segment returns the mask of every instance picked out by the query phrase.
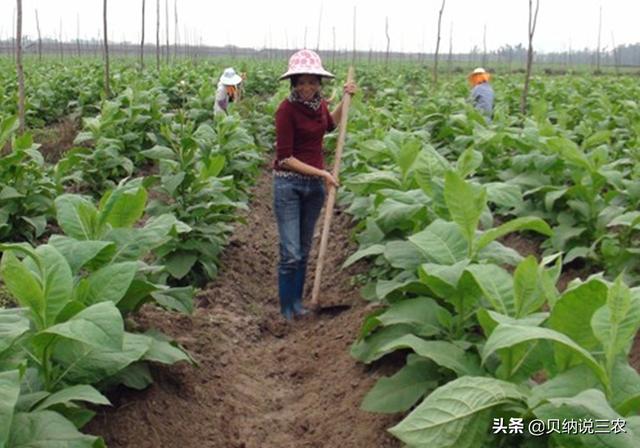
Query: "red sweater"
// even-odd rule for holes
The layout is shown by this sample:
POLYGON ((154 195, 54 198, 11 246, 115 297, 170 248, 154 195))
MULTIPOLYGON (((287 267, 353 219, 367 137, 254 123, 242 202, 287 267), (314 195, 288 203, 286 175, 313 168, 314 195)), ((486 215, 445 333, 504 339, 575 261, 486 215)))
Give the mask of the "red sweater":
POLYGON ((322 100, 320 108, 316 111, 300 103, 292 103, 286 98, 280 105, 276 113, 276 162, 273 166, 276 170, 280 169, 277 162, 292 156, 305 163, 320 169, 324 169, 323 152, 323 135, 335 129, 335 124, 328 109, 326 101, 322 100))

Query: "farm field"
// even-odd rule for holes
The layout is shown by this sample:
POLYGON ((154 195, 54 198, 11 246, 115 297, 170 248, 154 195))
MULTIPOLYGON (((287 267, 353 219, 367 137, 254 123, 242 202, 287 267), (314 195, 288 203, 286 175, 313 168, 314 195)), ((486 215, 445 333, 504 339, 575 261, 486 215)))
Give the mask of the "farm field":
MULTIPOLYGON (((26 133, 19 132, 14 62, 0 59, 0 382, 0 446, 83 446, 282 447, 634 447, 640 444, 640 342, 636 342, 640 319, 640 83, 637 74, 533 74, 526 115, 519 112, 523 75, 495 69, 492 82, 497 98, 492 122, 469 105, 466 73, 442 72, 438 86, 431 81, 429 68, 415 63, 356 65, 358 92, 351 105, 338 199, 323 279, 321 302, 342 305, 290 323, 283 322, 277 307, 277 233, 273 210, 271 163, 274 156, 274 114, 289 87, 277 81, 283 61, 182 61, 141 72, 127 59, 112 62, 110 97, 104 95, 101 61, 26 62, 26 133), (244 94, 227 115, 213 115, 216 78, 230 64, 248 73, 244 94), (513 428, 536 420, 576 426, 534 435, 513 428)), ((334 69, 339 78, 322 86, 326 97, 338 100, 348 67, 340 61, 334 69)), ((326 138, 329 162, 338 136, 334 132, 326 138)), ((313 273, 317 251, 313 248, 309 273, 313 273)))

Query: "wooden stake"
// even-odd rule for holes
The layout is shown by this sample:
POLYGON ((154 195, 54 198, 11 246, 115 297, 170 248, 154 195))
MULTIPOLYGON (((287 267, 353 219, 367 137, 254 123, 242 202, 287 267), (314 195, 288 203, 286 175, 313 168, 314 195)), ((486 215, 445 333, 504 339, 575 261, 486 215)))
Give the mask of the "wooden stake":
MULTIPOLYGON (((324 264, 324 260, 327 248, 329 233, 335 202, 336 194, 336 188, 330 185, 326 205, 317 265, 315 275, 311 303, 311 308, 317 308, 320 289, 321 278, 324 264)), ((333 175, 335 179, 339 178, 340 167, 342 152, 344 146, 348 116, 351 100, 351 95, 347 94, 343 99, 339 132, 338 140, 335 155, 335 160, 333 170, 333 175)), ((354 72, 353 66, 349 66, 347 78, 347 83, 353 82, 354 72)))

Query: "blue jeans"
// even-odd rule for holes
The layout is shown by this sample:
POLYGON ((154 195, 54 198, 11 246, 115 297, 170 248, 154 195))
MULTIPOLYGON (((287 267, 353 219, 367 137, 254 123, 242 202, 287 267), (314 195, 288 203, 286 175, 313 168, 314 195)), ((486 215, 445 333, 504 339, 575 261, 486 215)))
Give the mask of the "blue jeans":
POLYGON ((279 248, 280 258, 278 266, 278 282, 281 313, 288 319, 294 314, 302 313, 302 301, 308 256, 311 248, 315 225, 324 202, 325 194, 324 182, 321 178, 292 176, 290 177, 274 176, 274 208, 279 234, 279 248))

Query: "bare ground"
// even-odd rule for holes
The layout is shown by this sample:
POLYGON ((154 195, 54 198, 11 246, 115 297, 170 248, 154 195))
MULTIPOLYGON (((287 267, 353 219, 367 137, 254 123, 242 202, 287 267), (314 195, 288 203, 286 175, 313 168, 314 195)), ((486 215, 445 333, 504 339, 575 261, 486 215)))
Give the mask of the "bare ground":
MULTIPOLYGON (((271 177, 265 174, 259 180, 246 225, 238 227, 223 256, 224 264, 218 279, 197 296, 198 307, 191 316, 173 314, 151 307, 145 308, 135 320, 141 328, 156 327, 173 337, 193 354, 200 366, 180 365, 154 368, 155 383, 145 391, 118 390, 109 395, 115 407, 102 409, 84 431, 103 436, 110 447, 141 447, 304 448, 308 447, 383 448, 400 447, 399 443, 385 431, 401 417, 370 414, 358 409, 362 398, 379 377, 390 374, 399 367, 385 363, 367 367, 355 362, 348 354, 367 310, 350 278, 356 271, 339 269, 354 247, 350 240, 349 218, 338 210, 333 222, 327 262, 323 275, 322 303, 347 304, 351 307, 340 313, 322 313, 286 325, 278 314, 276 273, 277 253, 277 234, 271 208, 271 177)), ((307 284, 308 292, 314 279, 309 278, 307 284)), ((308 266, 312 277, 316 265, 308 266)))

